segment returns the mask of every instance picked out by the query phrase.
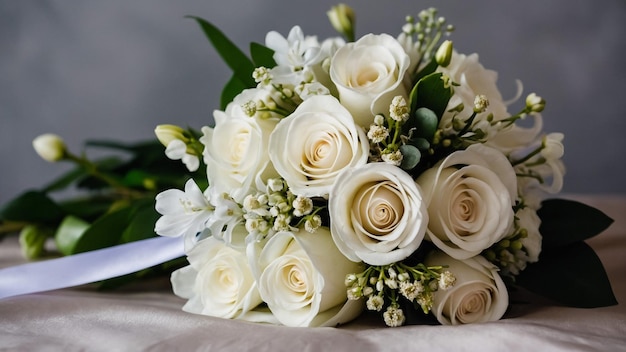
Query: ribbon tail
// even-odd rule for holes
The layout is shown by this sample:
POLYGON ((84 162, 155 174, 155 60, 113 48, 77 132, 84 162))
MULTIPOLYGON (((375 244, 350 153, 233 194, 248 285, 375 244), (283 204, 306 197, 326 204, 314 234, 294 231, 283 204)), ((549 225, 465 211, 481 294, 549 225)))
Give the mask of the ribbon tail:
POLYGON ((0 299, 13 296, 78 286, 128 274, 154 266, 179 257, 184 256, 184 246, 181 238, 157 237, 102 249, 49 260, 0 269, 0 299))

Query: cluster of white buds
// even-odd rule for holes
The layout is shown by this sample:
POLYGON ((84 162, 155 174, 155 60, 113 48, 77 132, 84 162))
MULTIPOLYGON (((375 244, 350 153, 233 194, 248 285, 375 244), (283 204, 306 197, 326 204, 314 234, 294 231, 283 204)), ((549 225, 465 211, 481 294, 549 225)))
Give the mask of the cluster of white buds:
POLYGON ((444 35, 448 35, 454 30, 454 26, 447 24, 445 18, 437 15, 437 10, 433 7, 420 12, 416 18, 412 16, 406 16, 406 23, 402 26, 402 31, 405 35, 414 37, 417 50, 420 56, 425 61, 430 60, 433 55, 438 43, 444 35))
POLYGON ((322 207, 316 207, 312 199, 299 195, 294 195, 289 189, 285 181, 279 178, 268 179, 266 192, 262 193, 250 194, 244 198, 241 208, 243 209, 246 229, 249 233, 253 233, 256 237, 261 239, 270 236, 279 231, 297 231, 298 226, 303 224, 306 231, 311 232, 315 232, 322 224, 322 218, 318 213, 322 207))
POLYGON ((347 295, 350 300, 366 299, 366 306, 368 310, 381 312, 386 305, 387 308, 383 315, 386 324, 390 326, 396 326, 404 324, 404 315, 398 304, 398 299, 402 297, 410 302, 420 306, 424 313, 428 313, 432 307, 433 301, 433 293, 438 290, 447 290, 455 284, 456 279, 453 274, 446 270, 441 266, 428 267, 421 263, 415 266, 410 266, 400 262, 382 266, 371 266, 361 273, 353 273, 346 276, 347 295))
POLYGON ((523 228, 517 228, 512 235, 506 237, 493 245, 482 253, 485 258, 496 265, 501 269, 501 275, 508 276, 514 276, 526 268, 529 258, 523 243, 523 239, 527 237, 527 230, 523 228))

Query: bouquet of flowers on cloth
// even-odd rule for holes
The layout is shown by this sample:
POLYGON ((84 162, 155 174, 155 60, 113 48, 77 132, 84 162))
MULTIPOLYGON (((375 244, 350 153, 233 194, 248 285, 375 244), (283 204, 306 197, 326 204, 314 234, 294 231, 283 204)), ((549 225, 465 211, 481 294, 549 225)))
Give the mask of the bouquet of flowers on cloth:
POLYGON ((365 310, 380 312, 386 325, 399 326, 412 321, 407 317, 432 314, 440 324, 460 324, 493 321, 502 318, 509 305, 509 289, 522 287, 563 304, 586 307, 616 304, 602 265, 584 240, 602 231, 612 221, 597 210, 577 202, 546 197, 561 191, 564 173, 562 133, 543 133, 541 113, 546 102, 534 92, 526 96, 518 110, 511 111, 523 92, 509 102, 503 99, 496 84, 497 73, 482 67, 477 55, 456 52, 451 41, 442 39, 454 29, 433 9, 424 10, 415 17, 408 16, 396 35, 370 34, 355 39, 353 11, 345 5, 334 6, 327 14, 333 26, 344 36, 320 40, 296 26, 285 36, 274 31, 267 34, 264 45, 252 43, 249 58, 208 21, 194 17, 234 73, 222 92, 222 109, 214 111, 214 126, 196 130, 161 124, 155 132, 170 159, 181 160, 190 172, 183 189, 171 188, 156 194, 156 234, 168 237, 183 237, 188 264, 171 273, 174 294, 187 299, 184 311, 219 317, 297 326, 333 326, 351 321, 365 310))

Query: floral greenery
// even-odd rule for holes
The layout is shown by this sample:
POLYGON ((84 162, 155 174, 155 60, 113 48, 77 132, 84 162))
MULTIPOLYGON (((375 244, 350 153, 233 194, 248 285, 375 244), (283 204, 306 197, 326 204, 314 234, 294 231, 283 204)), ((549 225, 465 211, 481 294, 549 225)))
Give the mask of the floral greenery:
MULTIPOLYGON (((157 193, 172 187, 180 187, 191 173, 181 164, 164 156, 162 144, 154 140, 129 144, 112 141, 86 141, 85 148, 108 152, 107 156, 92 160, 88 159, 85 152, 79 157, 67 151, 62 159, 74 163, 76 167, 39 189, 27 190, 0 208, 1 229, 3 234, 20 230, 20 241, 24 255, 29 259, 39 259, 59 255, 69 255, 112 246, 156 236, 153 225, 160 215, 154 210, 154 198, 157 193), (46 242, 50 239, 54 240, 56 251, 46 251, 46 242)), ((103 287, 113 287, 140 277, 147 277, 159 274, 167 274, 181 265, 181 261, 173 261, 154 268, 120 279, 103 283, 103 287)))
MULTIPOLYGON (((494 116, 499 99, 477 93, 472 102, 459 101, 454 92, 464 89, 462 80, 452 78, 454 68, 445 69, 459 58, 450 41, 441 40, 454 29, 431 8, 408 18, 398 39, 417 56, 407 73, 410 90, 392 97, 372 118, 346 135, 368 145, 355 148, 354 163, 328 184, 312 187, 290 177, 289 164, 278 151, 291 130, 300 116, 317 109, 335 109, 334 113, 356 119, 358 114, 344 109, 339 84, 321 85, 304 65, 292 68, 299 82, 276 79, 283 64, 268 44, 251 43, 249 58, 216 27, 200 17, 192 17, 233 72, 221 95, 221 110, 215 113, 216 126, 229 120, 233 108, 271 129, 269 148, 275 151, 265 162, 274 164, 280 176, 251 181, 239 190, 220 185, 224 180, 214 175, 210 187, 206 180, 220 166, 214 153, 225 144, 215 144, 214 128, 204 127, 201 132, 170 125, 157 126, 156 135, 166 149, 166 158, 159 143, 151 142, 127 145, 109 141, 87 142, 87 146, 113 149, 130 155, 129 159, 109 158, 93 161, 69 153, 57 140, 50 141, 59 153, 39 152, 45 159, 72 161, 79 167, 40 190, 26 192, 7 204, 0 212, 5 230, 22 228, 21 239, 25 254, 32 259, 42 256, 45 240, 53 237, 61 254, 69 255, 151 237, 156 235, 185 236, 189 265, 178 269, 184 263, 177 261, 105 283, 107 287, 155 273, 171 273, 175 293, 189 300, 183 309, 196 313, 246 319, 247 313, 265 302, 282 323, 293 325, 316 325, 316 311, 292 319, 273 295, 271 277, 276 261, 292 260, 291 267, 303 264, 291 254, 306 252, 313 242, 319 251, 337 252, 335 269, 314 256, 308 259, 330 285, 338 285, 323 273, 345 270, 346 307, 353 301, 365 301, 367 309, 380 312, 388 326, 397 326, 410 321, 405 315, 436 310, 439 323, 455 324, 464 320, 441 315, 442 308, 433 307, 436 292, 448 290, 464 277, 459 268, 473 268, 493 281, 492 290, 501 290, 500 277, 507 279, 508 288, 521 287, 563 304, 579 307, 595 307, 617 304, 600 260, 584 241, 608 228, 612 220, 598 210, 572 200, 544 199, 523 187, 555 193, 561 189, 562 135, 552 134, 527 140, 523 148, 480 149, 500 133, 523 133, 513 129, 517 121, 530 117, 538 120, 546 102, 533 93, 527 96, 524 107, 511 116, 494 116), (472 250, 441 243, 427 226, 425 203, 435 203, 443 191, 434 182, 451 167, 460 172, 474 161, 487 169, 493 167, 498 177, 520 180, 519 189, 495 186, 500 195, 509 193, 515 205, 505 204, 500 211, 510 216, 510 222, 497 224, 499 237, 489 239, 486 246, 472 250), (412 220, 414 247, 396 242, 388 253, 368 253, 339 235, 344 229, 337 194, 366 198, 349 185, 377 173, 398 181, 408 208, 419 208, 417 220, 412 220), (207 279, 200 276, 206 265, 235 265, 244 272, 246 293, 240 307, 202 306, 195 290, 207 279), (57 202, 49 194, 71 186, 87 191, 87 195, 57 202), (193 218, 186 226, 171 226, 190 214, 193 218), (430 193, 414 186, 415 181, 425 189, 434 184, 430 193), (527 242, 534 229, 535 244, 527 242), (445 259, 442 251, 459 257, 445 259), (188 169, 171 159, 181 159, 188 169), (209 175, 197 171, 203 165, 209 175), (268 95, 255 95, 258 89, 268 95)), ((350 42, 355 42, 354 16, 350 8, 341 4, 328 12, 332 24, 350 42)), ((304 51, 306 38, 294 27, 287 40, 304 51)), ((500 319, 503 309, 486 319, 500 319)), ((275 45, 279 34, 272 33, 275 45)), ((382 178, 371 182, 390 182, 382 178)))

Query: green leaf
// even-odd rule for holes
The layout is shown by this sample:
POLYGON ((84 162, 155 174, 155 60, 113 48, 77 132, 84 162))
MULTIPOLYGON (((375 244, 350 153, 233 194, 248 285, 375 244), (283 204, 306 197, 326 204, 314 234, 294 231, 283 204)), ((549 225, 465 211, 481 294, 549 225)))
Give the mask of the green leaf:
POLYGON ((249 87, 236 76, 232 76, 225 86, 222 92, 220 99, 220 106, 223 111, 229 103, 232 102, 235 97, 245 89, 249 87))
POLYGON ((537 213, 541 220, 540 230, 543 240, 543 246, 548 247, 561 246, 590 238, 604 231, 613 221, 612 219, 599 210, 582 203, 576 201, 563 199, 550 199, 544 201, 537 213))
POLYGON ((442 73, 435 72, 428 75, 419 80, 413 88, 410 94, 410 111, 414 112, 421 107, 425 107, 433 111, 438 117, 442 116, 453 93, 452 89, 446 85, 442 78, 442 73))
POLYGON ((64 218, 57 229, 55 236, 55 242, 58 249, 63 255, 69 255, 74 254, 76 245, 86 230, 90 225, 89 223, 77 217, 71 215, 64 218))
POLYGON ((87 197, 89 198, 72 199, 61 202, 60 205, 68 215, 72 215, 90 221, 94 220, 109 210, 113 203, 112 199, 104 197, 87 197))
POLYGON ((73 250, 72 254, 85 252, 89 251, 113 246, 119 244, 121 236, 128 225, 133 209, 132 207, 125 207, 106 214, 96 220, 79 238, 73 250))
POLYGON ((157 236, 154 231, 156 221, 160 218, 160 214, 154 209, 154 202, 144 205, 138 208, 132 217, 128 226, 122 236, 122 241, 124 243, 146 239, 157 236))
POLYGON ((419 162, 421 158, 421 154, 417 147, 412 145, 406 144, 400 146, 399 149, 402 154, 403 158, 402 159, 401 168, 405 170, 410 170, 416 167, 419 162))
POLYGON ((543 249, 538 262, 531 264, 516 277, 516 283, 530 291, 555 301, 564 305, 581 308, 589 308, 609 306, 618 304, 613 292, 610 283, 600 260, 592 249, 586 243, 579 241, 563 247, 543 249))
POLYGON ((437 129, 438 125, 438 118, 436 114, 430 109, 425 107, 420 107, 415 111, 414 115, 415 127, 416 127, 415 134, 416 137, 424 138, 428 141, 432 141, 434 135, 437 129))
POLYGON ((413 139, 409 140, 409 144, 413 145, 421 151, 426 151, 430 148, 430 144, 429 141, 424 138, 411 138, 413 139))
POLYGON ((72 183, 76 182, 82 178, 84 178, 87 174, 85 170, 81 168, 77 168, 48 183, 43 189, 44 192, 51 192, 61 190, 69 187, 72 183))
POLYGON ((4 207, 0 209, 0 219, 6 221, 16 221, 34 223, 55 223, 60 221, 66 215, 61 207, 51 199, 43 192, 31 190, 23 193, 9 202, 4 207))
POLYGON ((435 72, 439 65, 436 61, 434 57, 430 62, 419 71, 415 74, 415 77, 413 77, 413 82, 417 82, 418 81, 424 77, 431 74, 435 72))
POLYGON ((250 51, 253 63, 255 67, 260 67, 262 66, 268 68, 272 68, 276 66, 276 62, 273 58, 274 52, 273 50, 265 46, 255 42, 250 43, 250 51))
POLYGON ((215 26, 202 18, 191 16, 186 17, 196 20, 201 27, 205 34, 224 61, 233 71, 234 75, 246 86, 246 88, 255 86, 255 83, 252 77, 252 74, 255 67, 251 60, 215 26))

